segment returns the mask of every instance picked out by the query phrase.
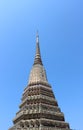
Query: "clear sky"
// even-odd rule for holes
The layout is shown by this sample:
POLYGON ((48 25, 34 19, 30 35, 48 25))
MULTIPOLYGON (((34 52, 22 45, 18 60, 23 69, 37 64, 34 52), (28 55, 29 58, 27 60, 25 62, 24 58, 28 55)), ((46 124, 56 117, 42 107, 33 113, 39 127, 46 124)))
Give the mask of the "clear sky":
POLYGON ((41 51, 42 58, 47 74, 48 80, 51 85, 57 100, 62 112, 64 113, 66 121, 69 122, 72 129, 83 130, 83 0, 0 0, 0 130, 6 130, 13 125, 12 120, 15 116, 16 113, 19 109, 19 104, 21 103, 21 99, 23 91, 28 82, 29 75, 34 59, 36 42, 36 31, 39 30, 39 36, 41 51))

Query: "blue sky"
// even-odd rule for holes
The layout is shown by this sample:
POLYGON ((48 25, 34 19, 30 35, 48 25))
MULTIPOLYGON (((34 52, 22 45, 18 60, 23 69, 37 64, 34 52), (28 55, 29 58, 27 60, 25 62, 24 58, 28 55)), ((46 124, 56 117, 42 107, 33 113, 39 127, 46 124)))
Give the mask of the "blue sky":
POLYGON ((21 99, 23 91, 28 82, 29 75, 34 59, 36 42, 36 31, 39 30, 39 36, 41 51, 42 58, 47 74, 48 80, 51 85, 54 92, 56 98, 61 109, 65 116, 66 121, 69 122, 72 129, 82 130, 83 126, 83 1, 81 0, 4 0, 2 1, 0 0, 0 130, 6 130, 13 125, 12 120, 15 116, 16 112, 20 109, 18 107, 21 102, 21 99))

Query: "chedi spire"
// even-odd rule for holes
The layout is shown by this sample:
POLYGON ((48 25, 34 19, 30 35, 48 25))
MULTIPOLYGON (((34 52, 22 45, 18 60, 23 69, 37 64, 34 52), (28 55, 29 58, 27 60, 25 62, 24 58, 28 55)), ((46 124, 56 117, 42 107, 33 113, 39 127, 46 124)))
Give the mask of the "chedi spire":
POLYGON ((46 72, 42 63, 40 51, 39 42, 39 36, 37 31, 36 40, 36 52, 35 56, 34 63, 30 72, 28 84, 29 86, 33 84, 47 84, 48 86, 48 82, 46 72))
POLYGON ((42 66, 42 63, 40 51, 39 42, 39 36, 37 31, 36 40, 36 52, 35 56, 34 65, 37 64, 41 64, 42 66))
POLYGON ((21 100, 21 103, 19 107, 19 111, 16 114, 15 118, 13 120, 14 125, 8 130, 70 130, 70 128, 69 123, 65 122, 65 118, 63 113, 60 108, 56 99, 53 92, 51 85, 49 85, 46 74, 44 67, 42 64, 41 56, 40 54, 39 41, 39 37, 37 32, 36 41, 36 53, 34 63, 30 72, 28 85, 26 87, 24 90, 21 100))

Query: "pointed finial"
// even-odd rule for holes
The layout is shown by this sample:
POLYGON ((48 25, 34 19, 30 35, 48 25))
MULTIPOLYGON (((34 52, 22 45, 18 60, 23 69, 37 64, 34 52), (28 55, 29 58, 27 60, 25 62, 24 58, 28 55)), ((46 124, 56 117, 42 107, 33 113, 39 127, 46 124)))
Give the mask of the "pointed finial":
POLYGON ((39 42, 39 37, 38 32, 37 30, 36 39, 36 53, 34 62, 34 66, 36 64, 41 64, 42 66, 42 63, 40 51, 39 42))
POLYGON ((37 29, 36 38, 36 43, 39 43, 39 38, 38 31, 37 29))

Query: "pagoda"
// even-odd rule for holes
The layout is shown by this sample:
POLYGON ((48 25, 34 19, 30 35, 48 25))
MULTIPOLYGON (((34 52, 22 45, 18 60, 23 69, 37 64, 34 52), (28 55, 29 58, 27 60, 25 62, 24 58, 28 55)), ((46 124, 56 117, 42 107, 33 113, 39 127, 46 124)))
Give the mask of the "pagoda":
POLYGON ((59 109, 58 103, 53 93, 51 85, 48 82, 45 69, 44 68, 41 57, 39 43, 39 37, 37 33, 36 40, 36 52, 34 62, 30 73, 29 78, 28 84, 24 90, 22 97, 22 99, 21 103, 19 107, 19 111, 16 114, 15 118, 13 119, 13 123, 14 123, 13 127, 9 128, 9 130, 70 130, 70 128, 69 123, 65 122, 64 114, 62 113, 60 107, 59 109))

